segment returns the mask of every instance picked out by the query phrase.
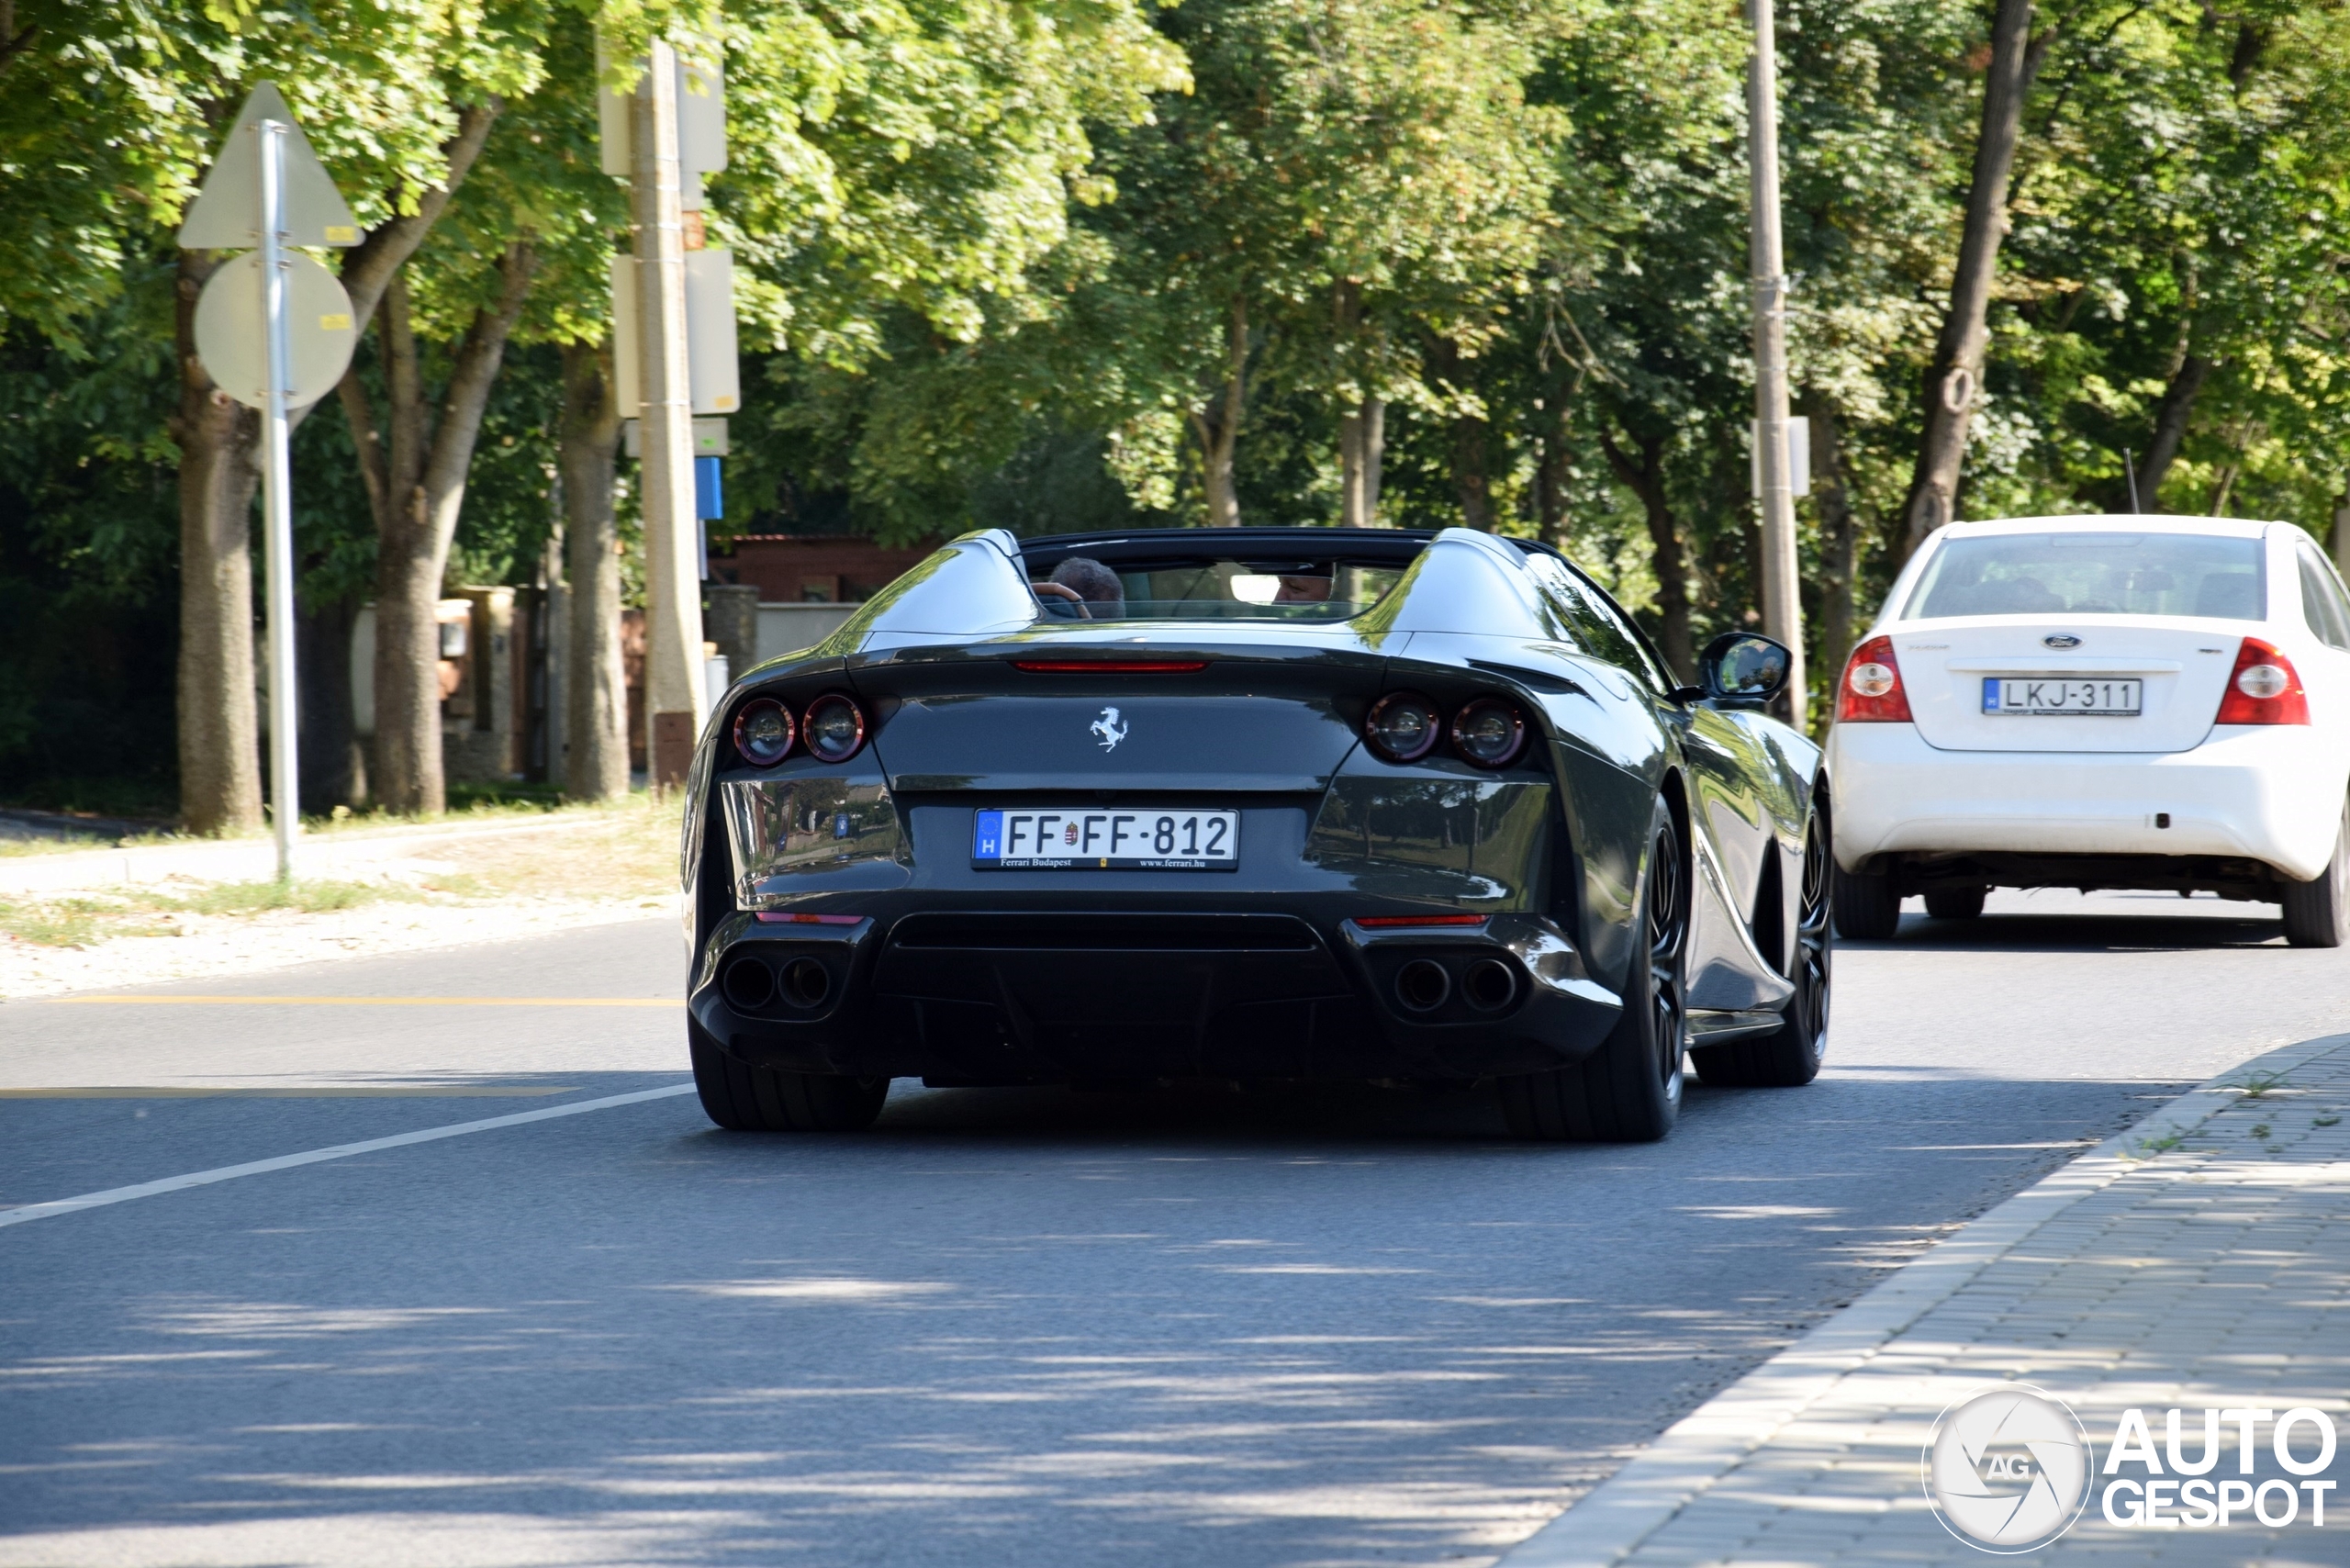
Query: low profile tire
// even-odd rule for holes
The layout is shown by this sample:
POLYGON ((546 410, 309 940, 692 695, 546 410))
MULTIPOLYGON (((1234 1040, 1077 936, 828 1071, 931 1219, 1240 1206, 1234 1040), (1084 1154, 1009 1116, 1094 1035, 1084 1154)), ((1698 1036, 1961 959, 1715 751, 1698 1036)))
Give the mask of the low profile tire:
POLYGON ((1927 890, 1923 896, 1925 910, 1929 917, 1949 920, 1972 919, 1981 916, 1987 895, 1987 888, 1942 888, 1927 890))
POLYGON ((2283 885, 2280 897, 2284 931, 2288 945, 2297 947, 2332 948, 2342 945, 2345 930, 2350 930, 2350 811, 2345 811, 2344 822, 2330 860, 2319 878, 2309 883, 2288 882, 2283 885))
POLYGON ((1897 934, 1900 914, 1900 899, 1890 875, 1847 872, 1840 868, 1834 874, 1834 924, 1837 933, 1851 940, 1888 940, 1897 934))
POLYGON ((1832 979, 1831 914, 1835 885, 1830 818, 1824 806, 1816 811, 1807 836, 1795 948, 1789 978, 1796 989, 1786 1005, 1784 1025, 1774 1034, 1693 1049, 1689 1055, 1701 1081, 1712 1087, 1793 1087, 1811 1083, 1822 1064, 1828 1041, 1832 979))
POLYGON ((1653 812, 1649 872, 1643 900, 1646 954, 1634 961, 1618 1023, 1586 1060, 1561 1070, 1502 1078, 1497 1088, 1505 1123, 1513 1137, 1540 1141, 1642 1142, 1662 1139, 1675 1125, 1683 1095, 1685 1019, 1683 970, 1688 923, 1687 868, 1672 812, 1661 799, 1653 812))
POLYGON ((882 1109, 890 1080, 796 1072, 750 1065, 728 1054, 696 1024, 688 1020, 689 1041, 696 1090, 706 1114, 716 1126, 733 1132, 830 1132, 860 1130, 871 1125, 882 1109))

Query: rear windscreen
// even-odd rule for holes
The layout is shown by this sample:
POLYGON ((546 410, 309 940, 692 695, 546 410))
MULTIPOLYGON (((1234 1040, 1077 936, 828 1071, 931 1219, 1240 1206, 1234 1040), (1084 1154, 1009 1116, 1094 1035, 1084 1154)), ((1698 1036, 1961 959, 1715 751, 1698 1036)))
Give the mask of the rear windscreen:
POLYGON ((1036 583, 1046 613, 1058 618, 1097 620, 1202 620, 1330 622, 1348 620, 1365 611, 1389 593, 1408 569, 1406 566, 1329 560, 1240 561, 1194 558, 1174 563, 1120 563, 1107 566, 1076 556, 1036 583), (1119 592, 1112 595, 1100 569, 1115 578, 1119 592), (1055 593, 1063 585, 1080 598, 1055 593))
POLYGON ((2076 532, 1953 538, 1944 541, 1909 601, 1905 619, 1999 614, 2130 614, 2257 620, 2266 618, 2261 540, 2255 538, 2165 533, 2076 532))

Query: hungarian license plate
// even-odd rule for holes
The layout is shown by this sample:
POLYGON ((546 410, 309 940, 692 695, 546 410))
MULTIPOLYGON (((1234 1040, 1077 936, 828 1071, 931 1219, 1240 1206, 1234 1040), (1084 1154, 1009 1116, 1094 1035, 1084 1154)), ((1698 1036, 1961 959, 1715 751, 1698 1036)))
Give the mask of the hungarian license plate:
POLYGON ((1985 678, 1982 689, 1982 711, 1987 714, 2042 715, 2137 716, 2143 710, 2143 680, 2136 678, 1985 678))
POLYGON ((975 813, 971 864, 980 869, 1123 869, 1236 870, 1240 813, 1229 811, 1130 810, 1072 811, 981 809, 975 813))

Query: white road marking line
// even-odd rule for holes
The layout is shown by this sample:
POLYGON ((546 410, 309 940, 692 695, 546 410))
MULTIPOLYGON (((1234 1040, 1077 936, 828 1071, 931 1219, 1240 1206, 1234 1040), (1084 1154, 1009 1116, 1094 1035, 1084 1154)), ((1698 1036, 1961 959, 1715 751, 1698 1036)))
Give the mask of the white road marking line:
POLYGON ((0 1227, 231 1180, 476 1133, 569 1116, 693 1092, 691 1082, 427 1129, 195 1172, 58 1200, 0 1210, 0 1227))

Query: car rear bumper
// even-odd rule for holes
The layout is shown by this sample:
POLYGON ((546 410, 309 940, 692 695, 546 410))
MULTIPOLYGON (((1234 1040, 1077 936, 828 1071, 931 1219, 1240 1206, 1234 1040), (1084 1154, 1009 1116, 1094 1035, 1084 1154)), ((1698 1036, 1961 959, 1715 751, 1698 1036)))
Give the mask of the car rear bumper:
POLYGON ((1222 1079, 1459 1079, 1551 1069, 1584 1056, 1614 1026, 1617 999, 1588 977, 1572 945, 1552 922, 1533 914, 1495 914, 1475 927, 1374 929, 1279 909, 1223 913, 928 907, 828 925, 764 922, 746 911, 711 932, 688 999, 698 1023, 733 1055, 765 1066, 863 1076, 910 1076, 951 1084, 1222 1079))
POLYGON ((2310 726, 2221 726, 2192 750, 2158 754, 1978 752, 1936 749, 1908 723, 1839 723, 1830 731, 1827 756, 1837 788, 1836 858, 1850 871, 1876 857, 1896 852, 2242 857, 2259 862, 2293 879, 2310 880, 2322 872, 2333 851, 2344 806, 2345 771, 2341 743, 2310 726))

